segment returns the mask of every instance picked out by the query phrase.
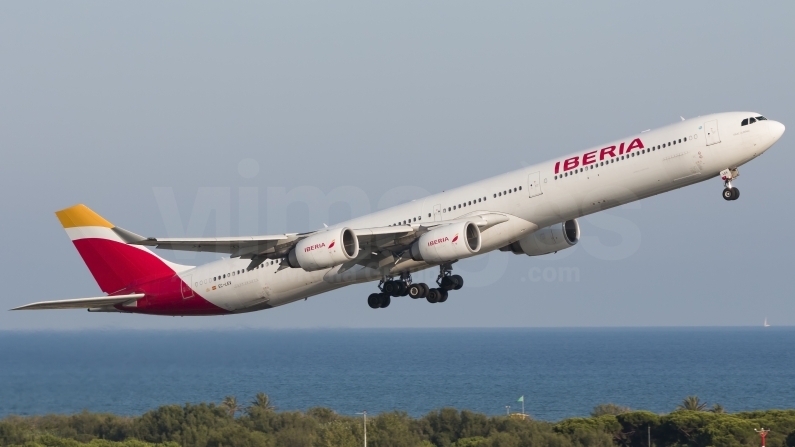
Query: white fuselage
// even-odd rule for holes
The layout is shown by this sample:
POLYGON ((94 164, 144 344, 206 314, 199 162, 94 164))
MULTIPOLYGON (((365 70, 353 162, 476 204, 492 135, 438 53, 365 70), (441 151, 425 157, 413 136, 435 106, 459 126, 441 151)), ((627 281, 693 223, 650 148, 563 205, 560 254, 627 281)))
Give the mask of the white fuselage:
MULTIPOLYGON (((333 227, 370 228, 397 225, 411 225, 452 220, 485 212, 497 212, 508 216, 510 220, 482 231, 480 255, 505 246, 541 228, 716 177, 724 169, 738 167, 765 152, 782 135, 772 126, 783 126, 773 121, 761 121, 741 127, 741 120, 760 115, 748 112, 730 112, 695 118, 588 149, 557 159, 527 167, 344 222, 333 227), (623 154, 636 139, 643 145, 623 154)), ((351 284, 382 279, 384 272, 362 266, 341 273, 340 266, 312 272, 281 266, 278 261, 267 261, 259 268, 245 272, 249 259, 224 259, 180 273, 181 277, 213 304, 232 312, 246 312, 285 304, 351 284), (212 281, 221 275, 228 275, 226 279, 212 281)), ((398 260, 390 270, 390 275, 421 270, 433 266, 407 257, 398 260)))

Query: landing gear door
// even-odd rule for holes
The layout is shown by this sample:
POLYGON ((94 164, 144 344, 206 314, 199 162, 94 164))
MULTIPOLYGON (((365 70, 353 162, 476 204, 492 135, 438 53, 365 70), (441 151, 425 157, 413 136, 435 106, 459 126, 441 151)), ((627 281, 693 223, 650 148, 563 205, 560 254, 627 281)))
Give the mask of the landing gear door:
POLYGON ((182 278, 181 291, 183 299, 193 298, 194 294, 192 287, 191 288, 192 274, 182 278))
POLYGON ((434 205, 433 209, 434 221, 440 221, 442 220, 441 211, 441 204, 436 204, 438 205, 434 205))
POLYGON ((704 124, 706 140, 706 145, 708 146, 719 143, 721 142, 718 129, 718 120, 713 120, 708 122, 704 124))
POLYGON ((535 172, 530 174, 529 173, 528 182, 528 191, 529 197, 534 197, 542 194, 540 179, 540 172, 535 172))

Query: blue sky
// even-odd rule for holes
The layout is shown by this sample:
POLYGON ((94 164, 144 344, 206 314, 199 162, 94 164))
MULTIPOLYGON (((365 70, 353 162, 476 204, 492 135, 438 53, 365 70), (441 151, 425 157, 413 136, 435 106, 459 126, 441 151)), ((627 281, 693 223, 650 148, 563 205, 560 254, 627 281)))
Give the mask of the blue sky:
MULTIPOLYGON (((751 110, 782 122, 790 129, 773 149, 740 170, 741 200, 725 203, 717 179, 581 219, 583 239, 577 247, 550 257, 535 258, 498 253, 459 263, 468 284, 442 305, 397 299, 386 311, 371 311, 364 302, 375 284, 353 286, 273 310, 228 317, 179 318, 87 313, 80 311, 0 312, 0 329, 402 327, 760 325, 766 316, 772 325, 795 325, 795 304, 790 283, 792 200, 787 185, 793 161, 791 129, 795 128, 793 3, 638 3, 560 4, 448 2, 356 2, 213 3, 205 2, 67 3, 5 2, 0 5, 0 163, 3 308, 34 301, 100 295, 99 290, 52 212, 82 202, 117 225, 149 236, 204 236, 307 231, 357 215, 679 120, 720 111, 751 110)), ((162 253, 180 263, 207 263, 214 256, 162 253)))

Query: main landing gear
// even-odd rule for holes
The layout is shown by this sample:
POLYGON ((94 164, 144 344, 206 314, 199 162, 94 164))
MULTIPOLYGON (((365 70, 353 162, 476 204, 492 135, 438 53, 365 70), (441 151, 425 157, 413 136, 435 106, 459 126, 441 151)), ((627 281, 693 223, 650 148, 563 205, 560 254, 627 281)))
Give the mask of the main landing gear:
POLYGON ((736 200, 740 197, 740 192, 738 188, 732 186, 731 181, 739 176, 739 172, 737 168, 732 169, 728 169, 721 171, 720 175, 724 183, 724 189, 722 193, 723 198, 728 201, 736 200))
POLYGON ((450 290, 459 290, 463 285, 463 278, 459 275, 452 275, 452 268, 450 264, 445 264, 440 267, 440 272, 436 282, 440 288, 430 288, 426 283, 412 283, 410 274, 406 273, 402 274, 399 280, 385 279, 380 282, 378 287, 382 292, 371 294, 368 298, 368 305, 374 309, 388 307, 391 302, 391 297, 409 296, 414 299, 426 298, 429 303, 442 303, 446 301, 450 290))

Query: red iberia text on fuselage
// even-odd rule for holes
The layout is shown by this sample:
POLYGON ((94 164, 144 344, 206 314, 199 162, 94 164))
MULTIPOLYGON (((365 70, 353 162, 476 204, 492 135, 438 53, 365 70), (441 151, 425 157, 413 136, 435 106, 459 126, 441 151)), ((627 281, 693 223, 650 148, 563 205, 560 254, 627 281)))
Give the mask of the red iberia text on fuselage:
POLYGON ((555 163, 555 174, 561 173, 561 163, 564 172, 593 164, 611 158, 630 153, 634 149, 641 149, 645 148, 640 138, 636 138, 625 147, 624 141, 618 147, 610 146, 597 150, 587 152, 581 156, 575 156, 564 160, 563 162, 559 161, 555 163))

